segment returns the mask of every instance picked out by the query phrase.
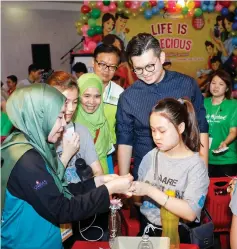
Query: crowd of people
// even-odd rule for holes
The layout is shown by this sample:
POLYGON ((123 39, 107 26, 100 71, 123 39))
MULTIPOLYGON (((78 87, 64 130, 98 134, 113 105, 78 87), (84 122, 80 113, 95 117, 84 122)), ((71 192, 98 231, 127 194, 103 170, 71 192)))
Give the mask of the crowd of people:
MULTIPOLYGON (((63 71, 55 71, 48 77, 47 82, 39 83, 42 69, 35 65, 29 65, 28 78, 17 83, 17 77, 13 75, 7 77, 8 92, 1 92, 1 135, 5 139, 1 147, 2 167, 1 171, 2 175, 1 201, 2 207, 2 248, 62 248, 59 224, 74 223, 103 213, 108 214, 111 194, 120 194, 134 197, 134 204, 140 214, 141 234, 148 223, 161 228, 160 211, 162 207, 190 223, 198 225, 208 190, 210 177, 237 176, 237 100, 231 98, 232 84, 229 73, 219 68, 209 77, 207 90, 204 97, 197 83, 192 77, 171 70, 169 61, 156 38, 147 33, 141 33, 133 37, 124 48, 120 38, 113 34, 106 35, 115 24, 115 20, 108 15, 104 17, 104 36, 102 42, 96 47, 93 57, 93 73, 88 73, 86 66, 80 62, 73 66, 74 75, 63 71), (85 180, 79 173, 78 162, 80 158, 84 159, 87 167, 91 168, 93 176, 85 180), (115 164, 119 166, 119 175, 113 173, 115 164), (175 196, 171 197, 166 194, 168 190, 175 191, 175 196)), ((237 231, 237 190, 232 180, 232 199, 230 205, 233 215, 231 234, 231 249, 237 248, 237 240, 235 235, 237 231)), ((186 234, 179 228, 181 243, 188 243, 186 234)), ((161 235, 159 230, 154 236, 161 235)))

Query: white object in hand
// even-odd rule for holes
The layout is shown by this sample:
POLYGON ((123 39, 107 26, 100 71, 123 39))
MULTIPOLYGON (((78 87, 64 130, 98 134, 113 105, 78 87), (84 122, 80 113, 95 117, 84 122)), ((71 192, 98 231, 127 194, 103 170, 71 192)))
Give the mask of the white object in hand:
POLYGON ((216 154, 217 154, 225 151, 229 149, 229 147, 227 147, 223 148, 214 150, 211 151, 216 154))

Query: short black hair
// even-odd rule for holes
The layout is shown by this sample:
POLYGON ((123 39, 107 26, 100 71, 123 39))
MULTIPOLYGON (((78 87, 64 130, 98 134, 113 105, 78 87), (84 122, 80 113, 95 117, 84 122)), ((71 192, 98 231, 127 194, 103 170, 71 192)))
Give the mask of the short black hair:
POLYGON ((151 49, 153 50, 154 54, 158 57, 160 57, 161 52, 162 52, 159 41, 153 36, 151 34, 147 33, 139 33, 139 34, 133 37, 129 42, 126 50, 128 59, 130 64, 132 64, 131 61, 131 57, 135 56, 139 56, 143 54, 145 52, 151 49))
POLYGON ((18 79, 15 75, 14 75, 7 76, 7 79, 9 79, 13 82, 17 84, 18 79))
POLYGON ((214 63, 218 61, 222 64, 222 62, 219 56, 213 56, 210 60, 211 63, 214 63))
POLYGON ((111 19, 114 21, 114 24, 116 20, 115 19, 114 15, 113 15, 109 13, 105 13, 102 17, 102 27, 104 23, 105 22, 111 19))
POLYGON ((211 46, 213 48, 214 48, 214 44, 213 43, 209 41, 205 41, 205 45, 206 47, 211 46))
POLYGON ((130 18, 123 13, 116 13, 115 18, 116 21, 119 17, 123 19, 128 19, 130 18))
POLYGON ((35 72, 43 68, 38 67, 40 66, 36 64, 31 64, 28 68, 28 73, 29 75, 32 71, 35 72))
POLYGON ((77 73, 81 73, 80 72, 84 73, 88 73, 88 72, 87 68, 85 64, 81 62, 77 62, 72 68, 73 71, 77 73))
POLYGON ((118 58, 119 60, 118 64, 120 64, 121 60, 121 53, 119 49, 112 45, 108 45, 103 43, 99 45, 98 45, 94 51, 93 57, 96 59, 99 54, 102 53, 111 53, 115 54, 118 58))

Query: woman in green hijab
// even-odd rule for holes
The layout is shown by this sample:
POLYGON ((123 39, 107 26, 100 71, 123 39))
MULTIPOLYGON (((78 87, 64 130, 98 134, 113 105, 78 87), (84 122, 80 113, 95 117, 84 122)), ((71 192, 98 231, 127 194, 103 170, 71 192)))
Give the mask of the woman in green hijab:
POLYGON ((78 80, 78 84, 80 91, 80 105, 79 103, 77 114, 75 118, 75 121, 87 127, 89 130, 94 140, 96 151, 99 157, 100 162, 104 172, 104 174, 108 174, 109 170, 108 171, 107 156, 108 153, 112 147, 110 132, 108 122, 104 114, 104 110, 102 98, 103 88, 103 84, 100 78, 96 74, 92 73, 88 73, 82 75, 78 80))
POLYGON ((64 179, 65 168, 61 162, 57 157, 54 145, 61 136, 64 128, 66 124, 64 116, 65 108, 65 97, 56 89, 44 84, 33 84, 33 85, 17 89, 7 101, 7 112, 12 123, 18 130, 12 133, 4 142, 1 149, 3 162, 1 172, 1 197, 2 210, 1 237, 2 248, 27 249, 49 249, 53 248, 57 249, 62 248, 62 243, 59 225, 70 222, 84 219, 98 213, 107 211, 109 206, 109 195, 113 193, 125 193, 131 186, 132 176, 122 177, 114 176, 99 176, 82 183, 67 185, 64 179))

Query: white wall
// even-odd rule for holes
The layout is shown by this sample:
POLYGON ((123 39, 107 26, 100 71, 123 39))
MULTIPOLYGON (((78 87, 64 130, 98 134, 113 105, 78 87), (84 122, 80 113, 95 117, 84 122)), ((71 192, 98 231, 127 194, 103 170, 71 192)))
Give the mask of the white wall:
POLYGON ((80 3, 74 3, 68 4, 64 3, 36 2, 2 2, 1 11, 1 79, 4 83, 7 76, 11 74, 15 74, 19 80, 26 78, 28 66, 32 63, 31 44, 50 44, 51 58, 51 62, 53 70, 60 70, 58 69, 70 71, 69 56, 66 56, 67 60, 61 61, 60 60, 64 53, 79 42, 81 38, 76 32, 74 24, 79 18, 80 3))

